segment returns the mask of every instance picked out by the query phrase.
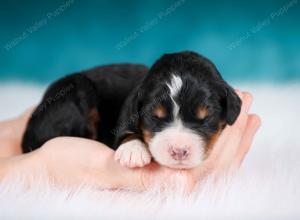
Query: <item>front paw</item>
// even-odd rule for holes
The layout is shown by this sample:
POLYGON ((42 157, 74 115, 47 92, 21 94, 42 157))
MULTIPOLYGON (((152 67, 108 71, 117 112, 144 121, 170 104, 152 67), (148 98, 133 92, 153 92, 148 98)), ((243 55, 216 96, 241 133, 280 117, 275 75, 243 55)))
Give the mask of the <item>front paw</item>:
POLYGON ((139 140, 132 140, 122 144, 121 144, 115 153, 115 160, 120 162, 121 166, 126 166, 131 168, 138 167, 142 167, 150 163, 151 159, 151 156, 144 143, 139 140))

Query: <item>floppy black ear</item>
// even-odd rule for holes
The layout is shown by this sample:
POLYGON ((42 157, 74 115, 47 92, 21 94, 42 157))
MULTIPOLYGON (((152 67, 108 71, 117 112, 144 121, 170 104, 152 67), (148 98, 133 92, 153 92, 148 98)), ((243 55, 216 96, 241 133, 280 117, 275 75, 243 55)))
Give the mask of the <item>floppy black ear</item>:
POLYGON ((225 84, 224 89, 224 95, 222 100, 223 104, 224 114, 224 118, 227 124, 232 125, 236 120, 240 113, 241 107, 241 101, 239 97, 235 92, 229 85, 225 84))
POLYGON ((127 136, 135 134, 138 135, 140 134, 140 119, 141 111, 142 91, 139 85, 131 92, 123 104, 116 128, 112 131, 115 136, 115 144, 114 144, 117 148, 120 144, 127 136))

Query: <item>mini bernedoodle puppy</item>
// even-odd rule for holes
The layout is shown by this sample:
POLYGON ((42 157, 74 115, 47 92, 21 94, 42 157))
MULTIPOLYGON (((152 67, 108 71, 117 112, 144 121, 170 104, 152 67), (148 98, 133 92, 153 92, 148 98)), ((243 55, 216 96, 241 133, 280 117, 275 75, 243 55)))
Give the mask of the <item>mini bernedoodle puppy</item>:
POLYGON ((144 65, 128 64, 118 64, 102 66, 67 76, 52 84, 47 90, 41 102, 35 110, 28 123, 22 142, 22 148, 24 153, 32 151, 42 146, 46 141, 59 136, 71 136, 87 138, 99 141, 116 150, 115 158, 122 165, 133 168, 145 166, 153 159, 160 164, 171 168, 186 169, 198 166, 209 154, 214 142, 226 124, 232 125, 240 114, 241 101, 233 89, 225 82, 212 62, 206 58, 196 53, 187 51, 164 55, 149 69, 144 65))

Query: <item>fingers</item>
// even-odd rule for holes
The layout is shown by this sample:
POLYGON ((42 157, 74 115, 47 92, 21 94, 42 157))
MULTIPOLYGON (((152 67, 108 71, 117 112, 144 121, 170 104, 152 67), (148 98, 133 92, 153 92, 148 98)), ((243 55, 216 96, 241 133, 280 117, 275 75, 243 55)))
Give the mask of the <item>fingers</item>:
POLYGON ((240 113, 236 121, 232 127, 235 129, 242 131, 245 129, 247 121, 248 113, 252 104, 253 98, 251 94, 247 92, 241 92, 237 91, 237 93, 242 101, 242 104, 240 113))
POLYGON ((199 180, 211 173, 211 174, 215 173, 216 174, 230 171, 234 171, 239 166, 246 154, 249 150, 252 143, 254 137, 257 131, 261 124, 260 119, 257 115, 248 115, 253 99, 252 95, 248 92, 244 92, 236 91, 242 101, 241 111, 235 123, 231 126, 226 126, 221 135, 214 146, 212 151, 208 158, 203 165, 199 167, 192 170, 192 176, 195 180, 199 180))
POLYGON ((236 152, 245 129, 247 124, 248 113, 253 99, 251 94, 250 93, 237 91, 237 95, 238 94, 242 101, 242 105, 240 114, 238 117, 237 121, 231 126, 226 126, 212 150, 210 157, 210 159, 214 160, 222 154, 222 163, 226 161, 231 159, 235 153, 236 152))
POLYGON ((235 162, 234 166, 239 166, 241 163, 243 159, 249 150, 252 143, 255 135, 261 125, 261 120, 259 116, 255 115, 250 115, 248 118, 246 128, 241 140, 237 154, 235 158, 235 162))
POLYGON ((224 130, 223 130, 221 134, 218 138, 214 145, 210 154, 208 160, 213 160, 211 161, 217 160, 215 159, 220 156, 218 155, 224 150, 224 146, 228 140, 231 136, 230 136, 232 129, 230 126, 226 126, 224 130))

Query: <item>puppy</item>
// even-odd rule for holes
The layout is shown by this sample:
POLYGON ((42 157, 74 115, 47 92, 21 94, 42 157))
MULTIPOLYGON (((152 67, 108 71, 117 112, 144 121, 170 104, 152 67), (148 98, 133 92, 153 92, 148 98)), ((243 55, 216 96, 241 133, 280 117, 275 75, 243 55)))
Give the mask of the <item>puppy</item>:
POLYGON ((66 136, 81 137, 96 140, 105 144, 116 150, 114 144, 116 137, 112 131, 116 126, 119 115, 124 102, 130 93, 148 72, 148 68, 142 65, 122 64, 113 65, 101 66, 90 70, 72 74, 56 81, 47 89, 42 99, 29 120, 22 141, 22 149, 24 153, 32 151, 40 147, 47 141, 53 138, 61 136, 66 136))
POLYGON ((115 157, 122 164, 130 167, 143 166, 150 162, 151 157, 160 164, 171 168, 186 169, 195 167, 200 165, 203 160, 208 156, 214 142, 226 124, 232 125, 240 113, 241 101, 234 91, 222 78, 215 66, 207 59, 193 52, 181 52, 183 53, 168 54, 163 56, 152 66, 144 80, 131 92, 121 112, 117 141, 118 148, 115 157))
POLYGON ((241 101, 232 88, 225 82, 212 62, 200 55, 193 52, 182 52, 163 55, 150 69, 141 65, 120 64, 100 67, 84 72, 74 74, 60 80, 49 87, 42 101, 30 119, 22 143, 23 151, 27 152, 36 149, 49 139, 59 136, 76 136, 97 140, 116 150, 115 159, 125 166, 132 167, 141 167, 147 165, 153 159, 160 164, 171 168, 182 169, 187 169, 199 166, 209 154, 214 142, 226 124, 232 125, 240 113, 241 101), (71 84, 72 88, 60 95, 62 90, 71 84))

